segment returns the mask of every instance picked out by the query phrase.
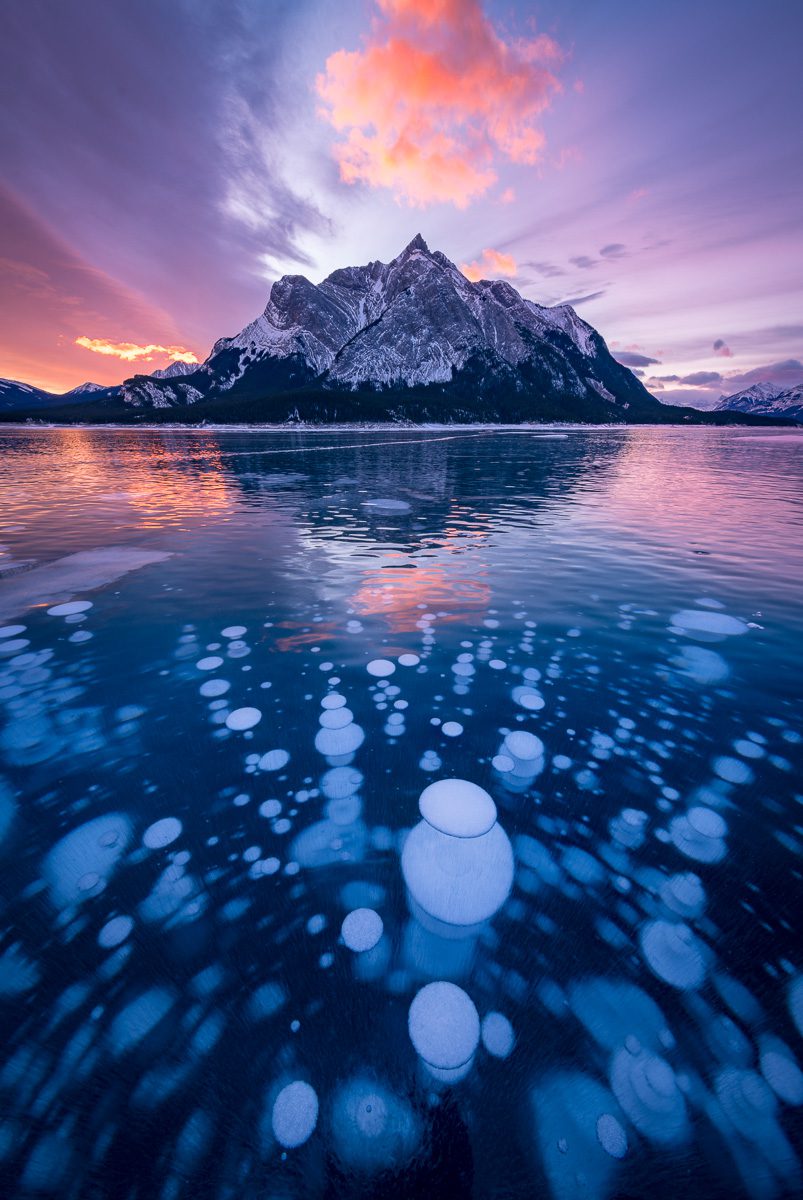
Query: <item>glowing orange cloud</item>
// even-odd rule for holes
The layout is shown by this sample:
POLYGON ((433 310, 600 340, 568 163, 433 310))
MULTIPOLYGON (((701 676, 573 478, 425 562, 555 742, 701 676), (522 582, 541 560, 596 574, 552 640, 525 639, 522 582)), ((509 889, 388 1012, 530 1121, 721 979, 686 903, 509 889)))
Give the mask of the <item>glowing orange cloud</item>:
POLYGON ((380 13, 362 51, 338 50, 327 59, 325 72, 317 77, 316 86, 323 103, 321 113, 344 137, 334 146, 341 177, 348 184, 362 183, 391 190, 398 199, 414 206, 448 201, 461 208, 487 191, 498 179, 493 163, 498 156, 518 164, 533 164, 538 158, 546 140, 536 121, 560 86, 550 68, 559 64, 563 55, 554 41, 545 35, 528 39, 504 40, 481 10, 480 0, 377 0, 380 13))
POLYGON ((167 355, 170 360, 197 364, 198 360, 195 354, 181 346, 164 346, 155 344, 141 345, 129 342, 113 342, 106 339, 92 339, 85 336, 80 336, 75 339, 75 344, 102 355, 111 356, 130 362, 140 359, 149 361, 156 355, 167 355))
POLYGON ((485 248, 480 259, 467 264, 461 264, 461 271, 470 281, 474 282, 492 275, 514 277, 517 272, 517 263, 512 256, 498 251, 492 248, 485 248))

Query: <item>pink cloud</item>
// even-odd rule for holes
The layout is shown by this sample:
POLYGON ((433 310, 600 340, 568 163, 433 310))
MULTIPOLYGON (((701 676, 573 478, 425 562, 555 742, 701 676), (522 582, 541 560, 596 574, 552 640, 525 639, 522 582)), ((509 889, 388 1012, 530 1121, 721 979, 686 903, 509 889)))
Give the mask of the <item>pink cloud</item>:
POLYGON ((733 357, 733 352, 722 339, 718 338, 713 342, 713 351, 716 356, 728 358, 733 357))
POLYGON ((487 278, 493 275, 513 277, 517 274, 517 263, 512 256, 491 248, 485 248, 480 259, 466 264, 461 264, 461 271, 470 281, 475 282, 483 278, 487 278))
POLYGON ((321 113, 342 136, 334 148, 342 179, 351 185, 360 182, 392 191, 397 199, 415 207, 446 201, 463 208, 497 182, 496 161, 502 159, 523 165, 537 162, 546 141, 537 121, 561 86, 553 72, 563 58, 559 46, 545 35, 507 41, 498 34, 477 0, 377 0, 380 12, 361 51, 338 50, 327 59, 325 72, 319 75, 315 85, 323 103, 321 113))

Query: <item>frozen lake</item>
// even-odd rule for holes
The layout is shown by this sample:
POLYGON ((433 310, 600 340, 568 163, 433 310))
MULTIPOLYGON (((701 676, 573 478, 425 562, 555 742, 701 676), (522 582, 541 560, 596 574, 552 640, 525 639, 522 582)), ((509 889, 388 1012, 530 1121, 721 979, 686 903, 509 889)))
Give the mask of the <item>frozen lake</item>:
POLYGON ((803 434, 732 429, 177 431, 0 428, 0 1195, 71 1198, 487 1197, 603 1200, 799 1196, 803 1187, 803 728, 803 434))

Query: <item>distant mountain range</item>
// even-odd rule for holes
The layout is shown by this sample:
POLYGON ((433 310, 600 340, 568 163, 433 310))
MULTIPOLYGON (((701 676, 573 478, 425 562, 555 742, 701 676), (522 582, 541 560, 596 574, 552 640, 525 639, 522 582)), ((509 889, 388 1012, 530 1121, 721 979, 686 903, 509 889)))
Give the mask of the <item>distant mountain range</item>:
POLYGON ((748 388, 729 396, 721 398, 714 411, 723 412, 736 412, 746 414, 790 418, 803 422, 803 383, 790 387, 766 383, 757 383, 748 388))
POLYGON ((524 298, 507 281, 470 281, 442 252, 432 252, 418 234, 392 262, 336 270, 317 286, 301 275, 284 276, 272 285, 265 311, 237 335, 218 340, 204 364, 175 363, 150 375, 137 374, 115 389, 83 384, 86 394, 55 397, 9 381, 0 396, 0 408, 56 420, 335 422, 374 421, 461 422, 580 421, 606 423, 727 422, 760 419, 741 412, 714 414, 660 404, 631 371, 614 359, 601 336, 567 304, 547 308, 524 298))

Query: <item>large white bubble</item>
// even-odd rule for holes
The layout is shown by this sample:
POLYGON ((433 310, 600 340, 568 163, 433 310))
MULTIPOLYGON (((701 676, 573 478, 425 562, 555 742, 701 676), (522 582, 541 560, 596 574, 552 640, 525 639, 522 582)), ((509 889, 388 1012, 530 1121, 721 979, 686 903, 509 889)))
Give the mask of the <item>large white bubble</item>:
POLYGON ((305 1143, 314 1131, 318 1118, 319 1104, 316 1092, 308 1083, 298 1080, 285 1086, 277 1096, 272 1109, 272 1128, 277 1141, 286 1148, 295 1148, 305 1143))
POLYGON ((416 995, 408 1012, 408 1030, 416 1052, 430 1066, 449 1071, 462 1067, 472 1059, 480 1039, 480 1022, 476 1007, 467 993, 455 985, 444 980, 425 985, 416 995))
POLYGON ((130 841, 133 830, 129 818, 122 813, 110 813, 83 824, 66 835, 50 850, 43 863, 43 875, 48 885, 52 901, 58 908, 67 908, 80 903, 103 889, 130 841))

